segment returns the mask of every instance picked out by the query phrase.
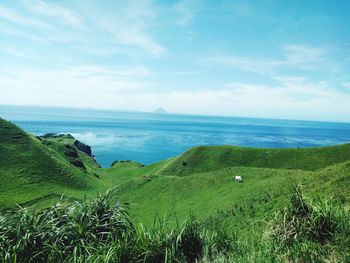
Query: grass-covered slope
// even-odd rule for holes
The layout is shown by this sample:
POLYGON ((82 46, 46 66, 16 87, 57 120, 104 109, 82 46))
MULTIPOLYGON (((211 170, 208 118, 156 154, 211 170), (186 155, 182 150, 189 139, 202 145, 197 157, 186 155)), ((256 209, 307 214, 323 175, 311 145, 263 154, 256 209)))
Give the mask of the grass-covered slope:
POLYGON ((0 207, 11 206, 17 203, 26 203, 47 206, 46 198, 57 199, 63 194, 82 200, 85 195, 89 198, 97 193, 112 189, 116 197, 131 203, 133 217, 136 221, 151 225, 156 215, 174 221, 176 216, 181 221, 191 213, 206 221, 225 222, 232 227, 249 228, 249 223, 241 225, 241 221, 254 222, 269 216, 284 206, 291 186, 300 183, 305 185, 306 192, 320 193, 328 197, 334 195, 339 202, 350 203, 350 144, 326 147, 295 149, 260 149, 229 146, 197 147, 191 149, 179 156, 146 166, 132 161, 117 161, 109 168, 101 169, 91 156, 77 149, 74 145, 75 139, 70 136, 50 136, 39 139, 28 134, 9 122, 1 120, 0 125, 0 178, 3 182, 0 186, 0 207), (239 184, 235 183, 233 178, 237 175, 243 176, 244 182, 239 184))
MULTIPOLYGON (((313 171, 248 167, 231 167, 209 172, 193 174, 186 176, 167 176, 161 175, 141 177, 127 181, 115 189, 117 196, 121 196, 132 204, 134 215, 139 221, 152 224, 155 214, 173 221, 177 217, 182 219, 191 212, 203 220, 216 220, 220 222, 227 220, 230 225, 240 228, 249 228, 250 223, 242 224, 242 221, 252 222, 260 220, 268 216, 272 216, 274 211, 278 210, 285 205, 291 186, 298 184, 304 184, 306 192, 322 195, 326 197, 334 196, 340 202, 350 204, 350 161, 313 171), (244 178, 244 183, 235 183, 234 178, 237 174, 244 178)), ((135 173, 135 170, 129 170, 130 174, 135 173)))
MULTIPOLYGON (((88 182, 90 175, 83 170, 72 164, 71 160, 61 152, 56 151, 54 147, 49 147, 41 140, 25 132, 13 124, 2 119, 0 119, 0 201, 0 206, 11 206, 17 203, 21 203, 33 200, 33 199, 49 197, 55 195, 60 195, 70 189, 75 190, 89 188, 88 182)), ((72 149, 64 148, 68 151, 73 151, 72 149)))
MULTIPOLYGON (((9 122, 0 119, 0 208, 13 206, 18 203, 26 206, 47 207, 63 194, 85 202, 75 202, 71 207, 66 203, 30 214, 25 210, 10 212, 1 218, 0 229, 3 243, 0 247, 7 248, 10 253, 5 253, 7 257, 28 258, 31 252, 47 263, 46 255, 38 244, 43 244, 50 252, 51 261, 71 255, 83 239, 83 250, 76 250, 83 261, 103 258, 103 262, 163 262, 166 257, 182 257, 184 252, 177 246, 183 236, 202 238, 203 249, 198 256, 205 262, 266 262, 316 262, 348 262, 348 237, 349 227, 347 214, 350 201, 350 144, 325 147, 294 149, 264 149, 229 146, 195 147, 179 156, 146 166, 133 161, 115 161, 110 168, 101 169, 88 151, 83 151, 85 146, 68 135, 34 137, 9 122), (114 243, 102 236, 109 231, 115 232, 112 226, 107 232, 99 218, 116 220, 118 230, 120 211, 117 206, 110 206, 105 199, 86 206, 86 201, 99 192, 104 192, 111 189, 108 202, 122 199, 130 204, 132 223, 142 223, 148 227, 152 226, 157 215, 171 227, 168 234, 162 224, 152 232, 148 232, 142 227, 114 243), (290 190, 297 184, 302 184, 304 192, 311 196, 331 197, 336 209, 331 208, 327 202, 319 205, 300 198, 295 202, 289 203, 290 190), (232 241, 226 256, 218 255, 218 261, 209 260, 212 254, 201 254, 216 247, 218 242, 227 249, 227 239, 232 241), (179 230, 177 222, 183 222, 191 214, 195 215, 200 223, 179 230), (268 239, 261 236, 266 231, 266 221, 271 222, 272 229, 268 229, 268 239), (232 238, 223 238, 221 231, 234 231, 232 238), (234 183, 235 175, 243 176, 244 183, 234 183), (56 231, 56 226, 70 235, 68 239, 56 231), (42 235, 44 230, 52 239, 42 235), (94 234, 101 230, 101 238, 94 234), (274 216, 277 211, 282 211, 278 217, 274 216), (126 255, 129 260, 118 258, 126 255), (328 241, 324 244, 324 232, 328 241), (289 210, 282 209, 289 205, 289 210), (72 242, 67 246, 66 240, 72 242), (175 250, 170 253, 169 247, 175 250), (31 235, 23 235, 31 231, 31 235)), ((184 248, 192 248, 194 244, 187 244, 184 248)))
POLYGON ((176 217, 181 220, 191 212, 202 220, 228 223, 233 228, 238 227, 248 229, 250 223, 242 224, 241 221, 256 222, 270 216, 286 204, 288 194, 292 186, 300 183, 305 185, 305 192, 321 194, 325 197, 334 196, 339 202, 350 203, 350 144, 336 146, 298 149, 260 149, 229 146, 213 147, 196 147, 177 157, 147 166, 143 167, 134 163, 124 163, 120 162, 111 168, 100 170, 99 173, 104 174, 104 178, 113 178, 116 196, 121 196, 132 205, 134 218, 151 226, 156 215, 174 222, 176 217), (235 183, 233 178, 237 175, 243 176, 244 182, 239 184, 235 183))
POLYGON ((312 171, 326 167, 335 164, 344 162, 350 160, 350 143, 341 145, 326 147, 300 148, 289 148, 285 149, 269 148, 255 148, 232 146, 207 146, 195 147, 187 151, 181 155, 169 161, 167 165, 157 173, 161 174, 181 176, 218 170, 227 167, 239 167, 237 166, 285 169, 298 169, 308 171, 312 171))

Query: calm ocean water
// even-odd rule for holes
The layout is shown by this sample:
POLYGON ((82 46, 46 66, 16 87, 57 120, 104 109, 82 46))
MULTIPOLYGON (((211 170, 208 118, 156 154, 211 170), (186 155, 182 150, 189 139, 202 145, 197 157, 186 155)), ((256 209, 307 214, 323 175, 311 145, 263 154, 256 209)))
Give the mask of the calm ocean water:
POLYGON ((171 157, 181 153, 192 146, 203 145, 232 145, 281 148, 288 147, 304 147, 329 145, 350 142, 350 123, 338 123, 248 118, 201 116, 107 111, 60 108, 0 106, 0 117, 12 121, 25 130, 36 135, 48 133, 70 133, 78 139, 92 146, 97 160, 102 166, 107 167, 115 160, 134 160, 147 164, 171 157))

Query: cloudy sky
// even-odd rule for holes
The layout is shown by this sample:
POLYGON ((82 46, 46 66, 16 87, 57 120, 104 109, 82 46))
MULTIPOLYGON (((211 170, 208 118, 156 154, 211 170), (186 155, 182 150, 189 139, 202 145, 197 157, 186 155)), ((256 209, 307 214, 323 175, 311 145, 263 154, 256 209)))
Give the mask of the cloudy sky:
POLYGON ((350 121, 350 1, 344 0, 325 1, 233 0, 211 0, 153 1, 149 0, 121 1, 116 0, 104 1, 82 0, 78 1, 2 0, 0 4, 0 104, 67 106, 139 111, 151 111, 161 106, 170 112, 180 113, 321 120, 350 121))

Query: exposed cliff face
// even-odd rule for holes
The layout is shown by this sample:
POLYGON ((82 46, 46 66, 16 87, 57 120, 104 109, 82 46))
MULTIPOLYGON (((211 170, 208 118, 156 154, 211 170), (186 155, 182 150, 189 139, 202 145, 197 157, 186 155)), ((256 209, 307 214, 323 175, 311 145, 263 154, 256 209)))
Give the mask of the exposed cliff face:
POLYGON ((36 137, 45 145, 55 149, 59 153, 63 155, 71 164, 85 171, 87 170, 87 166, 97 167, 97 168, 101 166, 97 163, 92 154, 92 150, 90 146, 77 140, 70 134, 63 134, 49 133, 44 135, 36 137), (86 158, 80 155, 79 152, 91 158, 86 158))
POLYGON ((75 140, 74 143, 73 143, 76 148, 81 151, 85 153, 91 157, 92 157, 92 151, 90 146, 79 141, 80 140, 75 140))
POLYGON ((44 139, 45 140, 52 141, 52 140, 66 144, 72 145, 79 150, 85 153, 91 157, 93 157, 92 152, 92 150, 90 146, 84 143, 77 140, 70 134, 61 134, 49 133, 41 136, 37 136, 38 139, 42 140, 44 139))

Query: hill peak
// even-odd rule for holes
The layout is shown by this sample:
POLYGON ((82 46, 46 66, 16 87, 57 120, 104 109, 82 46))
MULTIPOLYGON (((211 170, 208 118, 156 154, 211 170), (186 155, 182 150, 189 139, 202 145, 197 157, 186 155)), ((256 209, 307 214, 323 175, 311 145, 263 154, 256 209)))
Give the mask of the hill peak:
POLYGON ((168 113, 164 108, 160 107, 156 109, 152 112, 155 113, 159 113, 163 114, 168 113))

